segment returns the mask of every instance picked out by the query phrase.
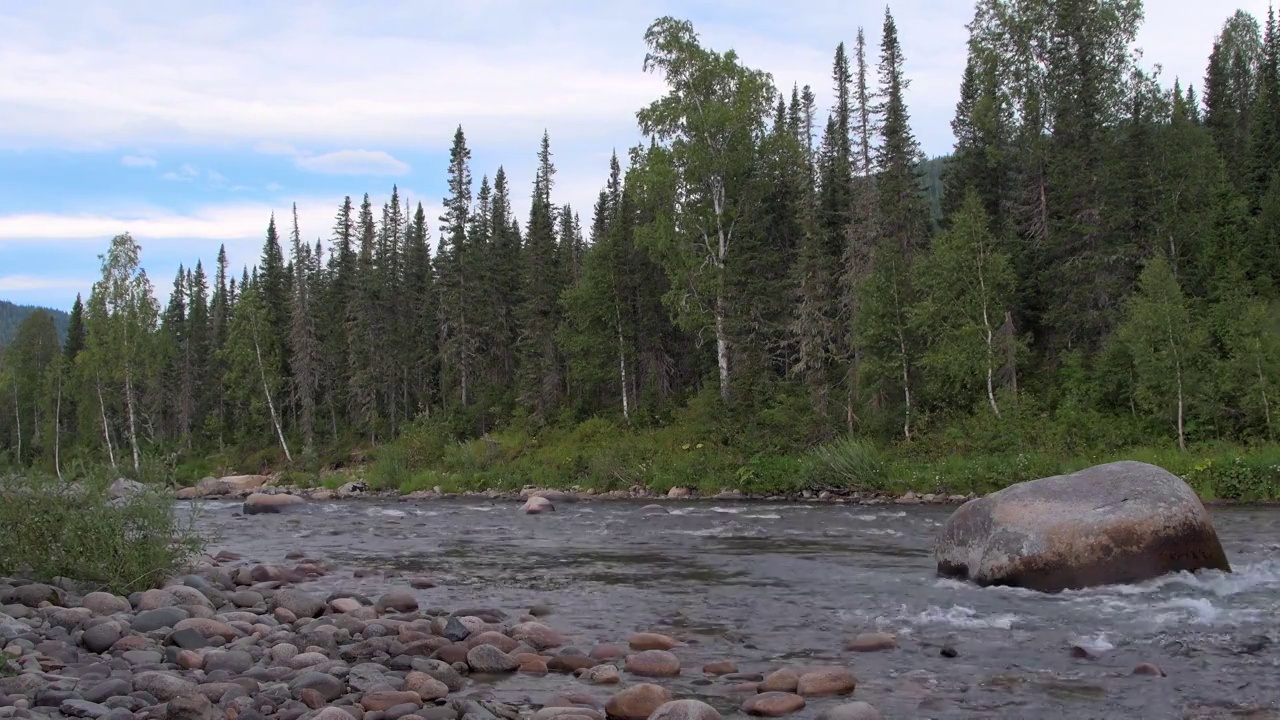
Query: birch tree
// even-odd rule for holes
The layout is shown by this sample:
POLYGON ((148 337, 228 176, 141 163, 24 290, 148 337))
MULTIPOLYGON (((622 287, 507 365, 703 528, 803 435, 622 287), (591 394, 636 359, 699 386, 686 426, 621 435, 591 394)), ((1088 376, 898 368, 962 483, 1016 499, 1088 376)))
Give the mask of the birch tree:
POLYGON ((673 280, 675 293, 669 298, 684 322, 697 328, 709 320, 715 336, 720 395, 723 401, 729 401, 731 341, 728 316, 732 310, 726 291, 726 269, 733 261, 734 240, 747 230, 758 191, 753 175, 775 93, 771 75, 742 66, 735 51, 715 52, 702 46, 690 22, 663 16, 651 24, 644 36, 648 47, 643 69, 662 73, 669 89, 666 95, 637 113, 642 131, 668 155, 675 185, 674 221, 655 240, 662 248, 662 261, 673 280))
POLYGON ((104 383, 123 392, 125 432, 130 446, 135 474, 139 473, 141 463, 138 436, 138 395, 139 381, 146 378, 154 356, 153 347, 159 316, 159 307, 145 270, 140 267, 140 246, 127 232, 114 237, 106 254, 100 255, 102 276, 92 287, 86 321, 91 375, 95 378, 108 454, 116 465, 111 443, 104 383))

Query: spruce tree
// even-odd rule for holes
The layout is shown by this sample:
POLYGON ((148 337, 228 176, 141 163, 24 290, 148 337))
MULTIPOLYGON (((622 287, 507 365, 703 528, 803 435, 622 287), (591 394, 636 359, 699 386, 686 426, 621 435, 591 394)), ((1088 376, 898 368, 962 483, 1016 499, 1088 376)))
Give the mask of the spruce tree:
POLYGON ((557 260, 558 252, 556 238, 556 209, 551 200, 554 172, 549 145, 549 136, 544 132, 539 153, 523 255, 521 330, 519 341, 520 401, 533 417, 545 420, 558 400, 561 387, 555 337, 558 325, 557 311, 559 294, 563 286, 557 260))
POLYGON ((902 429, 905 440, 912 439, 914 371, 917 340, 912 331, 909 313, 916 298, 911 276, 911 265, 917 255, 926 248, 928 214, 918 174, 921 152, 910 127, 904 92, 908 83, 904 73, 904 61, 895 21, 886 9, 879 67, 880 126, 879 143, 875 150, 876 188, 873 214, 876 233, 871 259, 871 271, 862 284, 860 295, 859 341, 867 353, 868 369, 884 392, 895 386, 902 400, 902 429))
POLYGON ((443 201, 445 213, 439 218, 441 236, 438 254, 438 274, 440 298, 440 341, 444 378, 442 389, 446 398, 453 394, 464 408, 470 403, 472 368, 478 349, 473 328, 468 322, 471 311, 467 303, 470 297, 469 270, 474 261, 469 247, 467 233, 471 210, 472 184, 469 162, 471 154, 467 147, 463 131, 460 125, 454 135, 448 171, 448 194, 443 201))

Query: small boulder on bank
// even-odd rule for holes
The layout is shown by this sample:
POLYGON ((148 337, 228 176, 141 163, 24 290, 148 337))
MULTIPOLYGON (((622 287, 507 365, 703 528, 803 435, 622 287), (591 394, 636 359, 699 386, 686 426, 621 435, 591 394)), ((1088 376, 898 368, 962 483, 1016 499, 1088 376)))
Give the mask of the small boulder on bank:
POLYGON ((1203 503, 1185 482, 1164 469, 1145 463, 1125 461, 1096 466, 1074 473, 1020 483, 961 505, 949 518, 937 536, 935 554, 939 575, 968 579, 981 586, 1008 585, 1048 592, 1111 584, 1140 582, 1174 572, 1214 569, 1230 572, 1229 564, 1203 503))
POLYGON ((273 494, 253 493, 246 498, 243 504, 243 514, 248 515, 267 513, 280 513, 298 509, 306 503, 305 499, 299 496, 282 493, 273 494))

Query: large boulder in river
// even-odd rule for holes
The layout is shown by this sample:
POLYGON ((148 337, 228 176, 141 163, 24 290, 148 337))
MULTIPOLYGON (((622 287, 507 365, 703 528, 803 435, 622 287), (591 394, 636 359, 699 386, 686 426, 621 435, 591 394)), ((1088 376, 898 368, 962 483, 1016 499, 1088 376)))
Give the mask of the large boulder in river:
POLYGON ((1186 483, 1164 469, 1145 463, 1125 461, 1096 466, 1073 473, 1020 483, 961 505, 948 519, 936 538, 935 554, 938 574, 967 579, 983 586, 996 585, 1017 586, 1048 592, 1110 584, 1139 582, 1173 572, 1215 569, 1231 572, 1229 564, 1203 503, 1186 483))

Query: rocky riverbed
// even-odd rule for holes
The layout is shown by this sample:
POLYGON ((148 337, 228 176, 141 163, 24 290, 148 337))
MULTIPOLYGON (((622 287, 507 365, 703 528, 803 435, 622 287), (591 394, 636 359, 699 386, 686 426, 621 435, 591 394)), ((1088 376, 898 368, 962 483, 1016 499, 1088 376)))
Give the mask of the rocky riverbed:
POLYGON ((584 718, 714 720, 716 715, 828 718, 1277 717, 1280 513, 1240 509, 1215 511, 1215 520, 1236 573, 1173 576, 1148 583, 1056 595, 972 586, 935 577, 931 540, 949 507, 880 507, 779 503, 667 503, 657 510, 639 502, 569 503, 539 516, 520 514, 514 501, 310 502, 290 513, 243 516, 241 502, 202 502, 198 524, 213 536, 212 557, 165 589, 122 598, 71 587, 29 585, 0 578, 0 641, 10 673, 0 680, 0 717, 173 718, 177 720, 249 720, 268 717, 334 720, 584 718))

